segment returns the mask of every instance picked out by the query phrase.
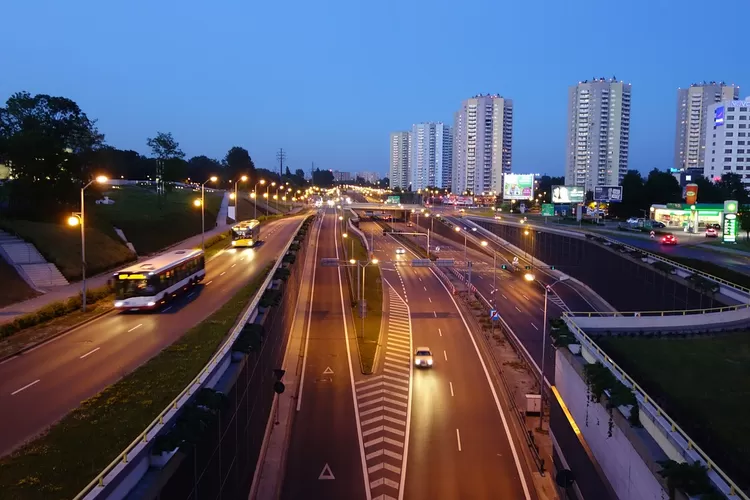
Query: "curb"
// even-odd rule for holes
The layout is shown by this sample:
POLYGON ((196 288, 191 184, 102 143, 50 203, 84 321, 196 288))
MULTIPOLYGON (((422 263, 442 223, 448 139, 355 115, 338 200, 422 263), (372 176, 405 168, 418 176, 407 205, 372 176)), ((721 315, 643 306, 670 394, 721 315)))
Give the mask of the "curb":
POLYGON ((93 316, 81 322, 40 341, 26 346, 12 354, 0 358, 0 363, 12 358, 19 356, 37 347, 41 346, 54 340, 94 321, 102 317, 115 311, 114 307, 93 316))

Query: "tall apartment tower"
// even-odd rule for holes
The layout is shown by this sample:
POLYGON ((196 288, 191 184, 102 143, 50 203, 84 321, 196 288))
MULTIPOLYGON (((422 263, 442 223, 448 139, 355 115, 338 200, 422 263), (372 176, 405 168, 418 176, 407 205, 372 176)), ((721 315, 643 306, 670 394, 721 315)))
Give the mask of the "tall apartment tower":
POLYGON ((566 185, 583 186, 588 192, 598 185, 619 185, 628 169, 629 138, 631 99, 631 85, 618 81, 614 77, 610 79, 599 78, 580 82, 569 88, 567 146, 565 181, 566 185))
POLYGON ((390 134, 390 168, 389 173, 390 187, 394 188, 398 187, 404 190, 408 189, 411 181, 410 176, 410 134, 407 130, 402 132, 395 132, 390 134))
POLYGON ((452 192, 459 194, 469 190, 473 193, 491 192, 502 193, 502 174, 511 172, 513 112, 513 102, 496 94, 478 95, 464 101, 460 109, 455 114, 454 123, 453 146, 452 192))
POLYGON ((452 154, 453 140, 450 126, 440 123, 428 122, 413 125, 411 135, 411 143, 410 177, 413 191, 430 187, 448 188, 451 184, 452 154))
POLYGON ((708 107, 718 102, 735 100, 739 98, 739 87, 734 85, 727 85, 723 82, 705 82, 692 84, 689 88, 679 88, 677 94, 677 105, 676 130, 674 152, 674 168, 678 169, 702 167, 706 146, 706 124, 714 118, 708 115, 708 107))
POLYGON ((750 185, 750 95, 743 100, 726 100, 709 105, 706 110, 706 117, 705 135, 707 139, 706 150, 702 161, 704 177, 714 180, 720 179, 723 174, 732 173, 739 175, 746 188, 750 185))

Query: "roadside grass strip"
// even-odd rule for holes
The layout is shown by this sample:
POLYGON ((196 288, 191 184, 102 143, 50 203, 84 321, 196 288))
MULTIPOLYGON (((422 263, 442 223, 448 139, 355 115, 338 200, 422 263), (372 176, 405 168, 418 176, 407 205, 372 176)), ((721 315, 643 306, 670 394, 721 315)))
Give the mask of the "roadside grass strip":
POLYGON ((194 378, 212 357, 263 282, 274 265, 270 264, 248 284, 241 289, 225 304, 205 320, 189 330, 182 337, 139 368, 84 402, 55 425, 45 434, 23 447, 13 454, 0 460, 0 498, 45 499, 72 498, 127 447, 194 378))

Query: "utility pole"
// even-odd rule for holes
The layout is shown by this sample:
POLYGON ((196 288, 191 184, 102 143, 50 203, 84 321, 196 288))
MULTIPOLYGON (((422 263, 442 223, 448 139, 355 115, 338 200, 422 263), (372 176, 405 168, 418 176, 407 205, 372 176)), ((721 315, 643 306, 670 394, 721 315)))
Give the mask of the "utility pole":
POLYGON ((286 159, 286 155, 283 149, 284 148, 280 148, 277 154, 277 158, 279 161, 279 170, 280 180, 283 179, 283 168, 284 160, 286 159))

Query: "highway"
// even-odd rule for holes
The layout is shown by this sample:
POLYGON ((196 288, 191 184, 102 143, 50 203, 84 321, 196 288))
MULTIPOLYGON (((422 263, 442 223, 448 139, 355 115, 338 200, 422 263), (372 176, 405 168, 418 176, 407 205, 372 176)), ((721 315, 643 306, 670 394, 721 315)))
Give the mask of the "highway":
POLYGON ((0 443, 0 454, 6 454, 41 432, 87 399, 133 370, 179 338, 189 329, 203 320, 219 308, 235 293, 269 264, 274 262, 300 222, 301 217, 294 217, 265 224, 261 231, 262 244, 257 248, 241 250, 226 249, 206 264, 206 277, 203 283, 159 312, 146 314, 113 312, 23 354, 0 363, 0 443))
MULTIPOLYGON (((412 379, 413 386, 404 489, 400 498, 413 499, 452 498, 490 499, 505 498, 514 499, 535 498, 529 472, 513 427, 514 421, 509 420, 503 397, 498 395, 492 376, 481 360, 475 343, 450 294, 429 268, 409 268, 410 255, 397 256, 395 250, 400 245, 379 231, 374 233, 375 254, 380 260, 384 277, 409 305, 411 344, 414 349, 424 345, 432 350, 435 364, 431 370, 414 369, 412 379)), ((368 232, 368 223, 362 223, 363 231, 368 232)))
MULTIPOLYGON (((281 498, 286 499, 310 498, 314 499, 343 498, 350 499, 365 498, 363 461, 358 434, 358 420, 355 414, 351 349, 356 349, 355 332, 350 324, 351 314, 344 311, 344 303, 349 304, 348 294, 342 294, 343 269, 318 266, 322 258, 339 258, 337 214, 326 208, 321 228, 315 243, 316 253, 308 321, 304 346, 302 374, 297 410, 293 423, 287 457, 287 464, 281 498)), ((358 372, 359 363, 355 361, 358 372)))

